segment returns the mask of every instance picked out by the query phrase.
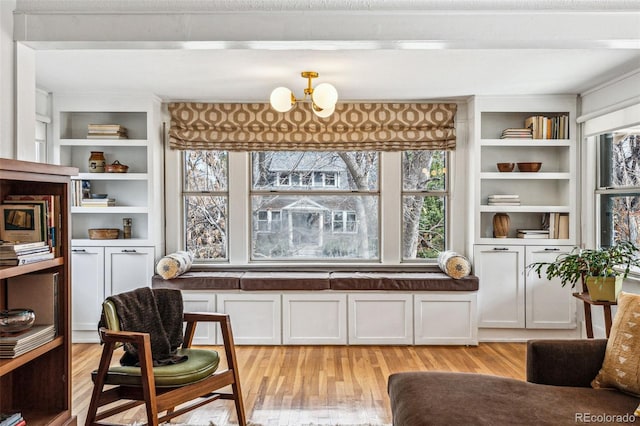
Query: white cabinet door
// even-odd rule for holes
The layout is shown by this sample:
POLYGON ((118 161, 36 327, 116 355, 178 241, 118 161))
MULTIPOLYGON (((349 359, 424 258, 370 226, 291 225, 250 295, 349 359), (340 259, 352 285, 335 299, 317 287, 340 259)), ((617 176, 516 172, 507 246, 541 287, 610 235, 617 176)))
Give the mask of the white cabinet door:
MULTIPOLYGON (((572 289, 570 285, 562 286, 559 279, 548 280, 543 274, 541 278, 532 270, 528 269, 526 277, 526 328, 559 329, 568 329, 576 327, 576 317, 575 313, 576 299, 572 296, 572 292, 577 290, 572 289)), ((536 247, 528 246, 526 250, 526 259, 527 265, 536 262, 553 262, 558 255, 570 252, 571 247, 536 247)))
POLYGON ((284 293, 282 297, 283 309, 283 344, 339 344, 343 345, 347 343, 346 294, 330 292, 316 292, 312 293, 284 293))
POLYGON ((474 257, 475 273, 479 278, 478 308, 479 314, 478 326, 489 328, 525 328, 525 283, 524 279, 525 255, 524 246, 510 246, 476 245, 474 249, 474 257))
MULTIPOLYGON (((215 300, 216 296, 214 292, 182 290, 184 312, 203 312, 212 313, 216 311, 216 307, 215 300)), ((216 335, 217 323, 202 322, 198 322, 196 326, 196 330, 193 342, 194 345, 216 345, 216 335)))
POLYGON ((150 287, 152 278, 154 271, 154 247, 105 247, 105 295, 110 295, 117 294, 146 286, 150 287))
POLYGON ((348 294, 348 327, 349 333, 348 340, 349 344, 413 344, 413 303, 411 294, 391 292, 385 293, 359 292, 348 294))
POLYGON ((442 292, 428 291, 414 294, 414 332, 416 345, 428 344, 445 345, 453 344, 468 345, 478 345, 477 330, 477 292, 442 292))
POLYGON ((73 247, 71 251, 72 299, 72 307, 71 311, 73 336, 73 342, 97 342, 98 338, 97 329, 101 311, 101 305, 105 298, 104 289, 104 249, 100 247, 73 247))
MULTIPOLYGON (((281 294, 277 292, 246 292, 242 293, 217 293, 217 312, 229 314, 235 343, 240 345, 244 344, 253 345, 281 345, 281 294)), ((217 341, 222 341, 220 334, 217 341)))

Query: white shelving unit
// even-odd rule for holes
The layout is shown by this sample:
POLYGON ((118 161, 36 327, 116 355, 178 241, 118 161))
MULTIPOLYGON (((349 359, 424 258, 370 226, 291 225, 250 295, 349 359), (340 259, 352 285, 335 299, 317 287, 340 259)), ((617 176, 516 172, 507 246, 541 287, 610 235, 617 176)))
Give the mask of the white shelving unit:
POLYGON ((480 341, 523 340, 531 338, 578 338, 575 313, 576 302, 569 289, 557 282, 538 278, 527 269, 527 265, 538 260, 552 261, 559 254, 569 252, 577 242, 578 217, 577 186, 578 147, 576 139, 576 96, 544 96, 476 97, 469 102, 471 144, 470 157, 471 172, 472 236, 474 272, 480 279, 478 298, 478 337, 480 341), (569 133, 566 139, 501 139, 502 130, 509 128, 523 128, 527 117, 537 115, 552 116, 567 115, 569 119, 569 133), (568 238, 551 238, 537 239, 517 238, 517 229, 541 229, 544 214, 557 213, 569 215, 568 238), (493 216, 497 213, 508 213, 511 223, 507 238, 495 238, 493 232, 493 216), (520 172, 517 167, 511 172, 499 172, 496 163, 542 162, 539 172, 520 172), (520 205, 489 205, 489 195, 519 195, 520 205))
POLYGON ((577 149, 575 133, 576 100, 574 96, 537 96, 533 97, 476 97, 469 103, 472 119, 471 137, 473 141, 474 192, 474 244, 570 245, 576 243, 577 217, 577 198, 576 185, 577 149), (534 115, 556 116, 564 114, 569 116, 569 139, 500 139, 501 132, 507 128, 522 128, 527 117, 534 115), (569 215, 569 239, 516 239, 517 229, 540 229, 544 213, 564 213, 569 215), (502 162, 542 162, 540 172, 519 172, 517 166, 513 172, 498 172, 496 164, 502 162), (493 221, 494 213, 509 213, 511 224, 508 238, 493 238, 493 221), (521 204, 517 206, 494 206, 488 204, 488 196, 495 194, 519 194, 521 204))
POLYGON ((64 95, 54 97, 54 163, 79 167, 80 173, 74 180, 90 180, 92 193, 100 193, 116 199, 116 205, 111 207, 92 207, 72 206, 72 244, 86 246, 151 246, 160 247, 162 235, 161 222, 162 212, 161 197, 154 188, 161 180, 160 158, 162 150, 160 143, 160 103, 154 98, 142 98, 96 95, 64 95), (88 239, 88 228, 123 228, 123 218, 132 218, 132 239, 103 240, 88 239), (128 130, 128 139, 87 139, 88 124, 120 124, 128 130), (129 167, 127 173, 89 173, 88 160, 92 151, 102 151, 108 165, 116 161, 129 167))
POLYGON ((73 277, 72 336, 74 342, 96 342, 95 324, 99 316, 101 302, 107 296, 150 284, 156 258, 162 254, 163 240, 163 207, 162 192, 157 190, 162 180, 162 156, 160 112, 161 104, 156 98, 97 94, 81 95, 66 94, 53 96, 54 163, 77 167, 80 173, 72 178, 77 181, 90 180, 92 193, 108 194, 109 198, 115 198, 115 206, 99 207, 72 206, 70 210, 73 265, 71 273, 73 277), (127 129, 128 139, 93 139, 87 137, 89 124, 119 124, 127 129), (129 167, 126 173, 90 173, 87 162, 93 150, 103 152, 107 165, 117 161, 129 167), (117 228, 121 231, 118 239, 90 239, 87 231, 92 228, 117 228), (123 239, 123 218, 132 218, 132 238, 123 239))

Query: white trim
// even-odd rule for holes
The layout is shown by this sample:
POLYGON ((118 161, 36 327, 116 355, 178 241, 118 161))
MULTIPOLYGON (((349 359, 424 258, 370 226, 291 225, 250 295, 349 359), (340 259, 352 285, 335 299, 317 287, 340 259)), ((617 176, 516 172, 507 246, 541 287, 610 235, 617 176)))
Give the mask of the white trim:
POLYGON ((594 119, 609 113, 615 112, 640 103, 640 96, 634 96, 634 97, 627 99, 589 113, 582 115, 577 118, 577 123, 580 124, 592 119, 594 119))
MULTIPOLYGON (((611 79, 603 83, 593 87, 584 91, 580 95, 583 97, 591 94, 605 88, 609 87, 630 77, 640 73, 640 68, 633 70, 611 79)), ((577 122, 581 122, 579 117, 577 122)))
POLYGON ((45 123, 50 124, 52 121, 50 117, 39 114, 36 113, 36 121, 44 122, 45 123))
POLYGON ((637 102, 624 108, 613 111, 607 114, 592 118, 584 122, 583 127, 583 137, 595 135, 615 130, 640 124, 640 96, 637 102))

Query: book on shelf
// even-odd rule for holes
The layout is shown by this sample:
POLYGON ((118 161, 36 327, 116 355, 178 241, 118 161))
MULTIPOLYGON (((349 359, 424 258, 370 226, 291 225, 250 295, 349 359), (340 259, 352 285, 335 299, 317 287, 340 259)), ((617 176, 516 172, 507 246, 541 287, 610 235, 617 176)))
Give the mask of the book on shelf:
POLYGON ((22 249, 17 251, 13 250, 4 250, 0 251, 0 260, 5 259, 17 259, 23 257, 45 253, 48 253, 52 251, 48 245, 43 245, 38 247, 27 249, 22 249))
POLYGON ((115 201, 117 201, 113 198, 106 198, 104 199, 82 199, 80 205, 83 207, 106 207, 115 206, 115 201))
POLYGON ((568 239, 569 237, 569 215, 565 213, 561 213, 558 217, 558 224, 557 222, 558 233, 557 238, 560 239, 568 239))
POLYGON ((125 139, 128 137, 126 128, 118 124, 88 124, 88 138, 101 139, 101 138, 108 139, 125 139))
POLYGON ((29 264, 46 260, 54 259, 55 255, 53 252, 49 251, 44 253, 36 253, 27 255, 19 256, 12 258, 0 259, 0 266, 16 266, 29 264))
POLYGON ((549 239, 549 231, 542 229, 517 229, 517 237, 525 239, 549 239))
POLYGON ((488 205, 495 206, 517 206, 521 205, 519 195, 503 194, 505 195, 498 194, 488 195, 488 205))
POLYGON ((29 250, 41 248, 45 246, 45 241, 30 242, 26 243, 20 242, 2 241, 0 244, 0 252, 12 252, 17 253, 25 250, 29 250))
POLYGON ((21 332, 13 333, 0 333, 0 358, 14 358, 51 341, 55 338, 55 329, 54 325, 34 325, 29 329, 21 332))
POLYGON ((532 129, 528 128, 507 128, 502 131, 501 135, 501 139, 513 138, 518 139, 533 139, 533 134, 532 129))
POLYGON ((42 229, 41 206, 30 204, 0 204, 0 239, 5 241, 33 242, 38 241, 46 241, 46 231, 42 229))
POLYGON ((569 136, 569 122, 568 115, 563 114, 548 117, 541 115, 530 116, 525 119, 525 127, 531 129, 533 135, 533 139, 567 139, 569 136))
POLYGON ((492 194, 487 197, 490 199, 519 199, 519 195, 515 194, 492 194))
POLYGON ((7 278, 7 309, 22 308, 32 309, 35 314, 35 320, 34 325, 53 325, 57 333, 59 325, 58 320, 58 282, 59 274, 56 272, 52 273, 46 273, 28 274, 7 278), (35 293, 39 297, 32 297, 35 293))

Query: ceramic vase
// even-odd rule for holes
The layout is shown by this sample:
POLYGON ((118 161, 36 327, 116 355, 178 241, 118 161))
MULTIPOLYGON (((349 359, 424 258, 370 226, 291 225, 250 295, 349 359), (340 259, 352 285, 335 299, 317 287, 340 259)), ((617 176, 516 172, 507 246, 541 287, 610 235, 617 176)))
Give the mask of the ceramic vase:
POLYGON ((106 161, 103 152, 91 151, 91 155, 90 155, 88 164, 89 172, 96 173, 105 173, 105 167, 106 161))
POLYGON ((493 226, 494 238, 507 238, 509 232, 510 224, 510 216, 506 213, 496 213, 493 217, 493 226))

